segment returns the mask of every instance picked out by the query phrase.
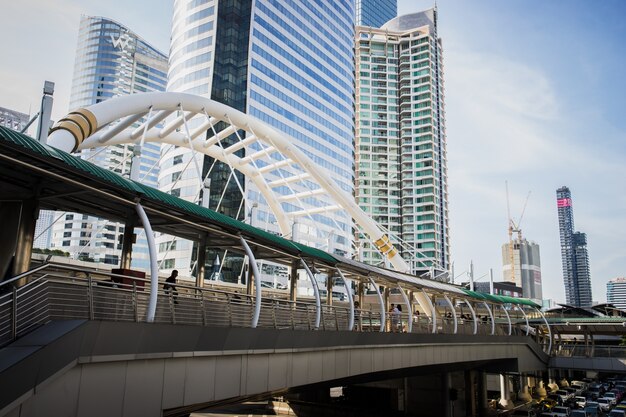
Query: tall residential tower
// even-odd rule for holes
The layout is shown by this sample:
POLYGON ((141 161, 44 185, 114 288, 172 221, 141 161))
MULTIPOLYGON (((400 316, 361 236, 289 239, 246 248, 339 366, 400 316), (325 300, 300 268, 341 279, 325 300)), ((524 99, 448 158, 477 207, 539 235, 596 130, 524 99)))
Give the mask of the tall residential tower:
POLYGON ((562 263, 565 291, 567 304, 579 307, 586 307, 592 305, 591 281, 586 237, 585 233, 575 232, 574 229, 573 208, 571 194, 569 188, 565 186, 557 189, 557 206, 559 223, 562 263))
MULTIPOLYGON (((443 271, 449 270, 450 260, 448 214, 447 164, 441 39, 437 35, 437 9, 430 9, 422 12, 397 17, 380 28, 358 26, 356 36, 356 173, 355 177, 357 202, 371 217, 388 230, 397 246, 414 271, 427 268, 443 271)), ((374 264, 383 263, 382 255, 368 242, 363 242, 363 260, 374 264)))
POLYGON ((613 304, 617 308, 626 311, 626 277, 619 277, 609 280, 607 283, 607 303, 613 304))
MULTIPOLYGON (((168 90, 204 95, 257 118, 294 138, 296 145, 318 164, 329 170, 344 190, 350 194, 353 190, 354 71, 353 48, 355 20, 354 2, 349 0, 320 0, 304 2, 293 0, 175 0, 174 7, 168 90)), ((253 184, 231 174, 230 168, 207 157, 196 155, 199 171, 211 181, 206 181, 209 207, 273 232, 279 232, 274 217, 253 184), (242 199, 241 187, 245 196, 245 205, 242 199)), ((352 221, 344 211, 313 214, 314 226, 306 223, 311 219, 304 219, 292 228, 299 240, 318 247, 331 246, 339 253, 349 253, 352 241, 352 221)), ((163 154, 163 163, 159 181, 159 189, 200 203, 198 171, 184 168, 192 161, 192 154, 188 149, 179 148, 163 154)), ((165 236, 158 239, 166 251, 160 251, 164 269, 177 268, 182 274, 192 270, 194 251, 190 242, 177 240, 165 236)), ((243 148, 238 153, 254 152, 254 148, 243 148)), ((224 141, 238 140, 234 133, 224 141)))
MULTIPOLYGON (((156 49, 126 27, 110 19, 100 17, 82 16, 79 30, 70 103, 70 111, 95 104, 116 96, 145 92, 165 91, 167 72, 167 56, 156 49)), ((123 232, 124 225, 77 213, 59 213, 60 218, 53 227, 52 245, 81 259, 118 265, 121 251, 120 237, 123 232)), ((82 151, 80 156, 100 166, 123 175, 129 175, 134 145, 115 145, 100 149, 82 151)), ((156 186, 159 169, 160 144, 147 142, 142 148, 140 160, 140 181, 151 186, 156 186)), ((134 232, 139 236, 134 251, 132 267, 148 269, 147 244, 141 228, 134 232)))

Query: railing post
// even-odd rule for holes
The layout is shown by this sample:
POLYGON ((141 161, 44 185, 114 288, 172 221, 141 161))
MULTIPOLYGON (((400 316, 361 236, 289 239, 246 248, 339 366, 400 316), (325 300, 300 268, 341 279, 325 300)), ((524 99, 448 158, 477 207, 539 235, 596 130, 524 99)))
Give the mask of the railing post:
POLYGON ((132 300, 135 323, 139 321, 138 309, 137 290, 136 282, 133 278, 133 285, 132 300))
POLYGON ((88 282, 88 299, 89 307, 88 305, 89 311, 89 320, 94 320, 93 292, 93 288, 92 286, 93 282, 91 274, 87 274, 88 282))
POLYGON ((11 330, 11 334, 12 340, 16 340, 17 336, 17 289, 15 285, 13 285, 12 292, 12 307, 11 330))

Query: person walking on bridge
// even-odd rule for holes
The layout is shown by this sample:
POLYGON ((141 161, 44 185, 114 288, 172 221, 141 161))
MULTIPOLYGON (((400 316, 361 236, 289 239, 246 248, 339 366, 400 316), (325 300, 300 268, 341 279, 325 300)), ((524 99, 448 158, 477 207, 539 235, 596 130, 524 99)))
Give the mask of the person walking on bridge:
POLYGON ((178 304, 177 297, 178 293, 176 289, 176 279, 178 275, 178 271, 177 270, 173 270, 170 276, 166 279, 166 283, 163 288, 164 292, 168 295, 171 293, 173 297, 174 304, 178 304))

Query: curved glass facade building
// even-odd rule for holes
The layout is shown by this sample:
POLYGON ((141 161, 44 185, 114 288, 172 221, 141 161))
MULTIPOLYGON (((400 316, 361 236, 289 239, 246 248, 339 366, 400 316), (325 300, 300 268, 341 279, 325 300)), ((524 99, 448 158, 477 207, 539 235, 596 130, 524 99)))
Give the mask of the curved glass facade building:
MULTIPOLYGON (((176 0, 174 6, 168 91, 202 94, 253 116, 294 138, 301 149, 318 164, 329 170, 347 193, 353 192, 354 78, 353 44, 355 21, 354 1, 345 0, 320 0, 305 2, 289 0, 176 0)), ((250 220, 255 226, 278 232, 273 216, 255 187, 243 181, 247 201, 254 203, 254 210, 242 206, 241 194, 234 181, 226 181, 230 169, 217 163, 211 172, 209 207, 215 209, 221 199, 220 211, 242 220, 253 212, 250 220)), ((343 211, 313 215, 316 226, 303 221, 294 227, 297 239, 319 247, 327 245, 328 232, 334 229, 332 246, 335 251, 346 253, 351 251, 352 221, 343 211)), ((198 200, 198 178, 193 169, 183 170, 192 156, 188 150, 180 148, 164 153, 159 185, 161 189, 191 200, 198 200)), ((166 267, 189 271, 193 259, 187 242, 176 242, 177 249, 161 256, 166 267)), ((210 158, 197 156, 205 175, 213 162, 210 158)))
MULTIPOLYGON (((70 111, 89 106, 116 96, 145 92, 164 91, 167 81, 168 57, 142 39, 128 28, 113 20, 101 17, 82 16, 78 36, 70 103, 70 111)), ((94 217, 73 213, 66 213, 53 227, 52 246, 67 252, 80 259, 118 265, 121 249, 119 237, 123 232, 124 225, 108 222, 94 217)), ((117 145, 99 149, 82 151, 81 156, 103 167, 123 175, 129 175, 133 145, 117 145)), ((141 150, 140 165, 140 180, 156 188, 159 168, 160 145, 155 143, 145 143, 141 150)), ((136 229, 138 238, 134 248, 132 267, 148 269, 147 245, 141 229, 136 229)))
MULTIPOLYGON (((442 45, 437 33, 437 9, 430 9, 422 12, 397 17, 380 28, 358 26, 355 45, 357 70, 356 87, 356 195, 359 206, 382 226, 388 229, 403 257, 412 267, 414 273, 431 267, 436 271, 447 271, 450 267, 447 166, 443 78, 442 45)), ((376 264, 383 263, 382 255, 369 242, 365 242, 363 251, 364 261, 376 264)))

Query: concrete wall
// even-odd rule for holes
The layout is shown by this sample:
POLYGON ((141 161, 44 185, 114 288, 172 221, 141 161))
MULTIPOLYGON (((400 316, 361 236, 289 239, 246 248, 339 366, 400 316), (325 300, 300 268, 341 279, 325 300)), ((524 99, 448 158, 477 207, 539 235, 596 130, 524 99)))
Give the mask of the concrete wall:
POLYGON ((314 332, 264 329, 218 328, 130 323, 86 322, 38 351, 38 362, 29 364, 28 358, 20 361, 0 375, 0 383, 5 387, 5 374, 19 375, 33 384, 23 394, 3 399, 1 414, 24 417, 45 415, 66 416, 161 416, 161 410, 176 409, 181 412, 201 408, 210 402, 276 392, 327 382, 336 384, 406 376, 423 367, 435 368, 452 364, 503 361, 516 362, 519 371, 544 370, 546 359, 529 338, 517 337, 512 338, 471 336, 392 334, 345 332, 314 332), (74 351, 75 359, 55 365, 59 368, 46 377, 42 369, 50 370, 62 349, 74 351))

